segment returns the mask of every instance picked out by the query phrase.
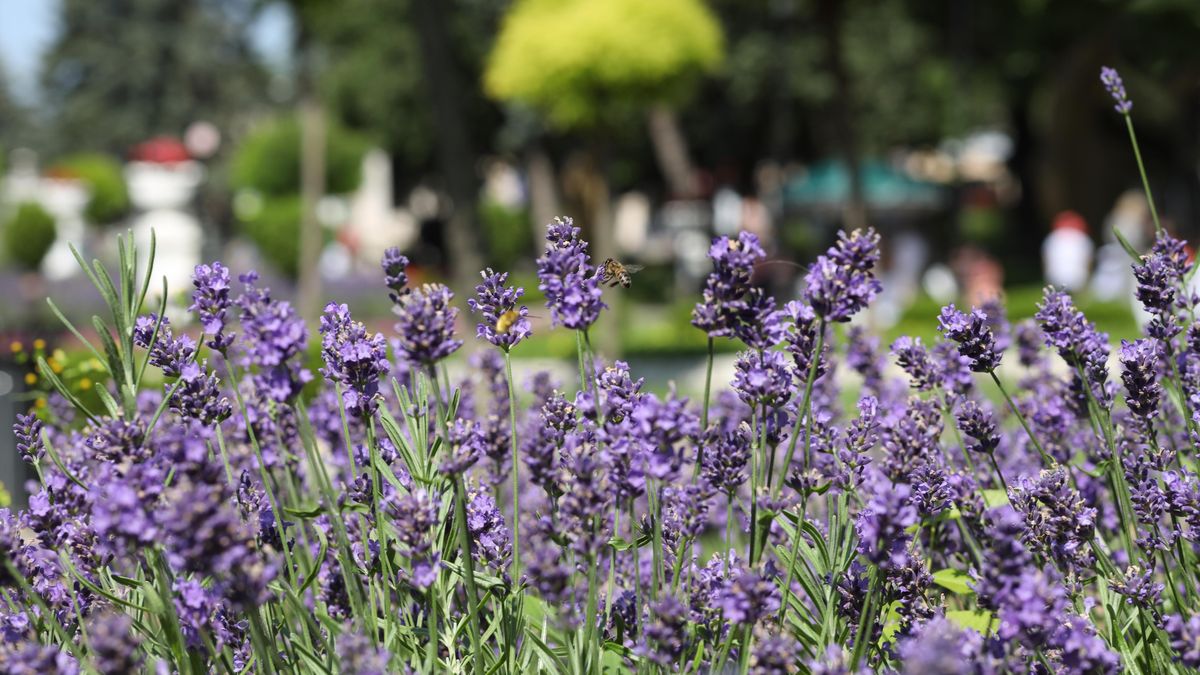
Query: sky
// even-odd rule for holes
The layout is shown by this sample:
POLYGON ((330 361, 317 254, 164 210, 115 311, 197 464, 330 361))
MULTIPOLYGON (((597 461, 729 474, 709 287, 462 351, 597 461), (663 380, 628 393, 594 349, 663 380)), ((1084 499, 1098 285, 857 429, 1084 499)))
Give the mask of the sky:
MULTIPOLYGON (((0 0, 0 65, 8 75, 15 95, 24 102, 33 103, 37 98, 37 81, 40 59, 55 37, 59 0, 0 0)), ((291 33, 290 17, 282 3, 273 3, 263 10, 250 33, 255 47, 268 63, 277 64, 285 62, 291 33)))

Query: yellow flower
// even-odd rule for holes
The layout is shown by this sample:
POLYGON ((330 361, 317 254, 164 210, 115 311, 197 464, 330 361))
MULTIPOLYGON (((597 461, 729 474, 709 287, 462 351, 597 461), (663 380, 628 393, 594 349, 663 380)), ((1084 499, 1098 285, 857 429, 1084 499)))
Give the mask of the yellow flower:
POLYGON ((36 374, 32 372, 25 374, 24 380, 26 385, 31 386, 35 385, 38 379, 36 374))
POLYGON ((34 339, 33 345, 36 350, 42 350, 45 348, 46 344, 45 340, 40 338, 34 339))
POLYGON ((80 389, 85 390, 89 390, 93 385, 91 379, 84 377, 79 380, 79 385, 80 389))
POLYGON ((48 363, 55 374, 61 374, 64 368, 64 366, 56 359, 49 359, 48 363))
POLYGON ((47 404, 47 400, 44 398, 38 398, 35 402, 35 406, 40 409, 45 408, 47 404))
POLYGON ((23 344, 19 341, 13 341, 10 345, 10 350, 14 353, 19 353, 23 351, 23 344))

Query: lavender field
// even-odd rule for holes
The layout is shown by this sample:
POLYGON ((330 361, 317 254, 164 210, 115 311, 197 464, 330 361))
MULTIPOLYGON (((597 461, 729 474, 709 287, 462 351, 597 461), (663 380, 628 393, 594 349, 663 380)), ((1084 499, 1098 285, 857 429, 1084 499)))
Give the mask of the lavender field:
MULTIPOLYGON (((1065 292, 1047 287, 1035 319, 1010 324, 1001 301, 941 310, 936 343, 903 337, 886 345, 855 321, 878 295, 879 235, 869 229, 847 232, 806 267, 800 297, 784 303, 750 282, 766 253, 753 233, 716 237, 708 250, 712 267, 691 323, 709 337, 709 374, 717 340, 740 345, 732 381, 707 381, 701 400, 648 393, 637 373, 592 348, 612 279, 569 218, 551 223, 536 270, 547 307, 527 308, 505 273, 486 269, 473 297, 461 299, 442 284, 409 284, 406 257, 390 249, 381 262, 377 291, 394 305, 395 330, 372 334, 346 304, 328 304, 317 326, 308 326, 251 273, 215 262, 195 267, 191 307, 200 337, 176 329, 146 297, 158 284, 137 262, 154 255, 123 240, 117 269, 84 265, 105 305, 85 341, 105 370, 93 404, 79 399, 42 356, 39 371, 57 392, 14 427, 20 453, 39 477, 27 509, 0 512, 0 670, 9 673, 728 673, 1181 673, 1200 668, 1200 485, 1195 448, 1200 439, 1200 325, 1186 244, 1160 226, 1149 251, 1129 251, 1139 301, 1151 317, 1142 336, 1100 333, 1065 292), (531 331, 531 310, 576 337, 578 375, 566 382, 512 367, 531 331), (471 367, 460 381, 447 376, 446 360, 468 351, 471 367), (323 365, 314 373, 303 365, 308 342, 319 342, 323 365)), ((1132 135, 1131 105, 1115 70, 1101 76, 1132 135)))

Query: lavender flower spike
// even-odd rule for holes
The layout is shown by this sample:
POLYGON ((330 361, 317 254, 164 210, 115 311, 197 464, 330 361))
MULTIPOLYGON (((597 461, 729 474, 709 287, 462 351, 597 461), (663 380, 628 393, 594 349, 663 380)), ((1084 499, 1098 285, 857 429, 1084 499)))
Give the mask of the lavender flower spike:
POLYGON ((881 284, 874 276, 873 269, 879 258, 879 236, 872 228, 864 231, 856 230, 849 235, 840 231, 837 243, 816 260, 805 277, 804 299, 813 309, 819 317, 832 322, 847 322, 858 312, 866 307, 882 289, 881 284))
POLYGON ((532 334, 528 317, 528 308, 524 306, 517 307, 518 302, 524 294, 524 288, 504 286, 509 274, 493 272, 490 268, 480 273, 485 281, 475 287, 477 298, 469 299, 468 304, 472 312, 480 314, 484 320, 477 324, 477 337, 507 351, 532 334))
POLYGON ((1100 79, 1105 88, 1115 101, 1114 108, 1119 114, 1127 115, 1131 112, 1132 106, 1132 102, 1128 98, 1122 78, 1116 69, 1106 66, 1102 66, 1100 74, 1100 79))
POLYGON ((194 290, 189 311, 195 312, 205 333, 211 336, 209 346, 215 350, 224 353, 233 340, 233 335, 225 332, 226 313, 231 304, 230 293, 230 270, 218 262, 214 262, 210 265, 202 264, 195 267, 193 279, 194 290))
POLYGON ((1158 380, 1157 365, 1159 357, 1159 345, 1156 340, 1143 338, 1130 342, 1123 340, 1118 356, 1123 368, 1121 377, 1127 393, 1126 402, 1131 412, 1143 421, 1147 421, 1156 412, 1162 392, 1162 387, 1158 380))
POLYGON ((999 366, 1002 354, 997 345, 986 315, 978 309, 972 309, 970 315, 965 315, 952 304, 943 308, 939 318, 939 330, 959 345, 958 349, 960 354, 970 360, 971 371, 980 373, 989 373, 999 366))
POLYGON ((320 321, 320 331, 322 335, 322 354, 325 364, 320 373, 330 380, 344 386, 343 397, 348 414, 366 418, 376 410, 380 376, 388 372, 390 367, 386 355, 386 341, 380 333, 369 334, 362 323, 352 320, 347 306, 343 304, 329 303, 320 321))
POLYGON ((408 258, 401 254, 398 248, 392 247, 386 250, 381 261, 381 266, 385 275, 385 285, 390 289, 389 296, 394 303, 398 303, 400 298, 410 291, 407 287, 408 280, 406 269, 409 264, 408 258))
POLYGON ((393 311, 400 317, 395 327, 397 333, 396 348, 408 361, 425 365, 431 365, 457 351, 464 343, 454 338, 458 309, 452 306, 453 294, 448 287, 440 284, 427 284, 401 297, 393 311))
POLYGON ((545 295, 553 323, 579 330, 586 329, 598 319, 600 311, 607 306, 601 300, 602 295, 596 271, 589 261, 588 244, 579 237, 580 229, 574 227, 570 218, 557 218, 548 228, 546 237, 548 244, 544 255, 537 260, 538 268, 539 288, 545 295))

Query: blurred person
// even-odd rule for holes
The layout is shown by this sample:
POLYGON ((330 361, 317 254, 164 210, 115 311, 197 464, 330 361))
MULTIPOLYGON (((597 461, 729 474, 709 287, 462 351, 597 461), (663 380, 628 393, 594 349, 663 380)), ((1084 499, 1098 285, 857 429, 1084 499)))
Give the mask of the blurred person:
POLYGON ((772 217, 766 205, 753 195, 744 197, 741 201, 741 229, 757 235, 764 248, 771 250, 774 246, 774 230, 772 217))
POLYGON ((713 228, 716 235, 736 236, 742 220, 742 199, 735 189, 728 185, 722 185, 715 193, 712 201, 713 215, 713 228))
POLYGON ((1003 289, 1004 274, 1003 268, 995 258, 986 251, 972 244, 965 244, 954 253, 951 260, 951 266, 961 282, 963 301, 970 306, 979 305, 986 301, 1001 296, 1003 289))
POLYGON ((1085 220, 1076 212, 1068 210, 1059 213, 1054 220, 1051 232, 1044 241, 1042 247, 1042 258, 1045 281, 1051 285, 1071 292, 1081 290, 1086 284, 1089 277, 1094 249, 1094 245, 1088 233, 1088 227, 1085 220))

